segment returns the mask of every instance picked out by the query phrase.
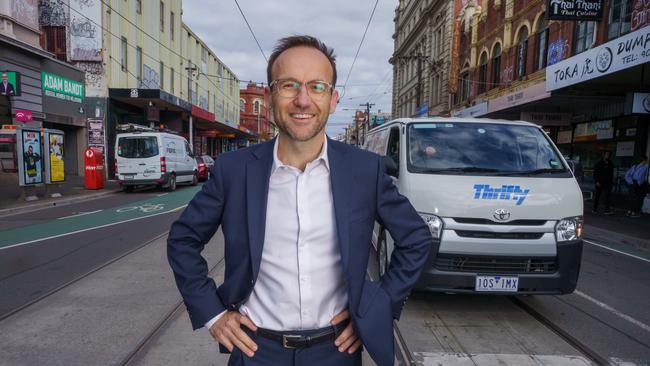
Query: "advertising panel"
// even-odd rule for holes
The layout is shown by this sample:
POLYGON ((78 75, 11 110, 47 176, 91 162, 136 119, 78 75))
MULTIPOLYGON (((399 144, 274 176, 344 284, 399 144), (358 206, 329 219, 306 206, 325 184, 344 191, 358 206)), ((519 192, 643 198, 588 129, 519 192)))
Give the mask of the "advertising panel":
POLYGON ((64 133, 58 133, 50 132, 48 137, 49 147, 49 183, 63 182, 65 180, 64 161, 64 133))
POLYGON ((42 88, 44 95, 69 101, 78 103, 82 102, 85 94, 84 89, 84 84, 81 82, 75 81, 43 71, 41 72, 42 88))
POLYGON ((2 71, 0 74, 0 95, 17 96, 21 96, 20 79, 20 75, 18 72, 10 71, 2 71))
POLYGON ((576 125, 575 129, 574 142, 591 141, 607 139, 613 138, 614 130, 612 120, 606 120, 602 121, 583 123, 576 125))
POLYGON ((104 152, 104 126, 103 119, 96 119, 90 118, 87 120, 88 136, 88 147, 104 152))
POLYGON ((603 11, 604 0, 581 0, 577 1, 573 0, 549 0, 547 8, 548 10, 548 19, 560 20, 587 21, 592 20, 596 21, 601 19, 603 11))
POLYGON ((42 168, 41 135, 39 129, 30 129, 20 128, 17 133, 18 156, 19 160, 19 182, 20 186, 38 184, 43 183, 42 168))
POLYGON ((491 100, 488 103, 488 112, 490 113, 535 101, 550 97, 550 93, 545 91, 545 87, 543 83, 539 83, 534 85, 508 94, 491 100))
POLYGON ((546 90, 551 91, 606 75, 638 65, 650 62, 650 27, 646 27, 613 40, 560 62, 546 67, 546 90))
POLYGON ((631 17, 631 26, 630 30, 633 31, 640 29, 650 24, 650 0, 633 0, 633 3, 631 17))

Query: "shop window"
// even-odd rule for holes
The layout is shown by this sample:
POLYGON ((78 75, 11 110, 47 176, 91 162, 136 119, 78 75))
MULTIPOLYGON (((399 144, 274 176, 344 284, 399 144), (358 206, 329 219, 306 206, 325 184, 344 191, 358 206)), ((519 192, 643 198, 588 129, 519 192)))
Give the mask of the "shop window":
POLYGON ((135 9, 137 14, 142 14, 142 0, 136 0, 135 3, 135 9))
POLYGON ((479 66, 479 84, 478 86, 479 90, 479 94, 483 93, 487 90, 486 86, 487 80, 488 57, 487 52, 486 51, 481 54, 479 66))
POLYGON ((41 36, 41 46, 46 50, 54 54, 57 59, 65 62, 67 57, 66 36, 65 26, 43 26, 41 36))
POLYGON ((173 95, 175 93, 174 76, 174 68, 170 68, 170 91, 173 95))
POLYGON ((632 6, 632 0, 611 0, 610 5, 608 19, 608 40, 622 36, 630 31, 630 25, 632 6))
POLYGON ((548 23, 545 18, 545 14, 542 14, 539 19, 539 24, 537 29, 536 40, 535 72, 536 71, 546 67, 547 61, 548 37, 549 30, 548 27, 548 23))
POLYGON ((589 49, 593 46, 595 37, 595 22, 584 21, 580 21, 576 23, 576 35, 575 40, 574 53, 577 54, 589 49))
POLYGON ((135 75, 138 81, 139 85, 141 85, 143 72, 142 48, 140 47, 136 47, 136 75, 135 75))
POLYGON ((526 75, 526 69, 528 38, 528 31, 527 27, 522 27, 519 32, 518 37, 516 55, 517 60, 516 64, 517 78, 520 78, 526 75))
POLYGON ((164 89, 164 63, 161 61, 160 60, 159 69, 160 81, 159 86, 161 90, 164 89))
POLYGON ((175 16, 174 12, 170 12, 170 38, 173 42, 174 39, 175 21, 175 16))
POLYGON ((493 51, 492 62, 492 88, 500 86, 501 57, 501 46, 498 42, 494 47, 493 51))

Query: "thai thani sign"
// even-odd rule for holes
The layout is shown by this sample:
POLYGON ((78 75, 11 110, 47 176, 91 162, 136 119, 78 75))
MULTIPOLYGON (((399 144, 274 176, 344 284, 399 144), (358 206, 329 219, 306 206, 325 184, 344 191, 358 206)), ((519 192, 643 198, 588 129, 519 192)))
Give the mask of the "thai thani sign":
POLYGON ((650 27, 646 27, 618 38, 558 63, 546 67, 546 90, 551 91, 606 75, 638 65, 650 62, 650 27))
POLYGON ((631 26, 630 30, 633 31, 640 29, 650 24, 650 0, 634 0, 633 3, 631 17, 631 26))
POLYGON ((84 83, 68 79, 42 71, 42 87, 44 95, 69 101, 78 103, 82 102, 85 94, 84 91, 84 83))
POLYGON ((547 17, 548 19, 581 21, 588 20, 600 20, 602 16, 604 1, 602 0, 549 0, 547 10, 548 8, 547 17))

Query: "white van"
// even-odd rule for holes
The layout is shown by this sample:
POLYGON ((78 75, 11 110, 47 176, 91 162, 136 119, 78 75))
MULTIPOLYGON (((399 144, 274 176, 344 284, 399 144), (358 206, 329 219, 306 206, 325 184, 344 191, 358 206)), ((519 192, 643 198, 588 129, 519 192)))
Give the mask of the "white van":
MULTIPOLYGON (((573 292, 577 284, 582 254, 583 204, 581 191, 568 165, 545 132, 538 126, 527 122, 468 118, 439 118, 396 119, 369 131, 365 148, 385 156, 387 171, 393 177, 400 192, 408 198, 428 225, 434 240, 434 246, 416 288, 425 290, 466 293, 564 294, 573 292)), ((393 247, 392 236, 377 222, 373 237, 382 274, 386 270, 393 247)))
POLYGON ((155 185, 172 191, 176 189, 176 185, 183 182, 196 185, 198 181, 198 169, 197 164, 188 142, 184 137, 170 133, 152 130, 118 133, 116 140, 115 155, 116 178, 121 186, 127 191, 131 191, 138 185, 155 185))

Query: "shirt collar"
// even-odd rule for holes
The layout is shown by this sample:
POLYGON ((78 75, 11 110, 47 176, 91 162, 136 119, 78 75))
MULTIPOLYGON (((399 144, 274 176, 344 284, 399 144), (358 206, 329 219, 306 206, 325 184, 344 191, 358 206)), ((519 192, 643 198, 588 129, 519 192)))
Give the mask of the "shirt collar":
MULTIPOLYGON (((328 155, 328 141, 327 136, 324 136, 324 140, 322 148, 320 154, 312 161, 307 164, 307 167, 313 166, 321 160, 329 172, 330 169, 328 155)), ((275 171, 281 167, 290 167, 279 160, 277 152, 278 150, 279 138, 281 137, 277 136, 274 143, 273 154, 273 164, 271 174, 275 173, 275 171)))

